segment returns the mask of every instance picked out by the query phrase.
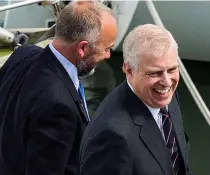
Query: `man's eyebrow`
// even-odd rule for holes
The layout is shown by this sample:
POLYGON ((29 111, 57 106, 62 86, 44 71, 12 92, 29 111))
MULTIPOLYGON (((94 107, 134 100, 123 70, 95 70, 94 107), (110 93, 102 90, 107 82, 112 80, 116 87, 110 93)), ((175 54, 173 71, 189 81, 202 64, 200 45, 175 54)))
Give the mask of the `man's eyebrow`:
POLYGON ((174 69, 179 67, 178 63, 177 65, 176 65, 173 66, 167 69, 171 70, 169 69, 174 69))
POLYGON ((109 47, 106 48, 111 48, 115 45, 114 44, 109 47))
MULTIPOLYGON (((151 73, 155 72, 153 73, 158 72, 163 72, 164 70, 163 69, 155 68, 150 68, 146 71, 150 73, 151 73)), ((175 65, 167 69, 167 70, 174 69, 178 68, 179 67, 178 63, 177 65, 175 65)))
POLYGON ((163 69, 155 68, 150 68, 146 71, 151 72, 158 72, 163 71, 163 69))

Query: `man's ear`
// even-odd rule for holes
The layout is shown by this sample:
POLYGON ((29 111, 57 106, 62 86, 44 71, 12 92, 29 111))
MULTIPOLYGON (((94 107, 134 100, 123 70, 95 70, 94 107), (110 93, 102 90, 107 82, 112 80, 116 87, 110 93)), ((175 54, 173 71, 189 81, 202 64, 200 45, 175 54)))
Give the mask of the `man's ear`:
POLYGON ((133 75, 133 71, 130 66, 128 62, 124 62, 123 65, 123 71, 126 75, 126 77, 132 77, 133 75))
POLYGON ((77 46, 77 50, 76 50, 79 57, 83 58, 87 56, 89 52, 89 43, 86 41, 80 41, 77 46))

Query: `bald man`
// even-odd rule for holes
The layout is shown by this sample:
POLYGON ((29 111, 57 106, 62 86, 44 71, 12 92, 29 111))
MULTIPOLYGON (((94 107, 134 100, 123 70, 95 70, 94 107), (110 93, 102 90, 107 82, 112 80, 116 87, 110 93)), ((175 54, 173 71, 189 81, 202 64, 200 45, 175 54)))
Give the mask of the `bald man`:
POLYGON ((90 119, 88 113, 83 88, 79 76, 85 76, 93 73, 96 66, 105 59, 110 58, 110 49, 113 45, 117 34, 117 25, 112 13, 108 7, 96 2, 72 2, 63 9, 57 21, 55 37, 51 44, 44 49, 31 45, 27 45, 20 47, 13 53, 0 70, 0 170, 0 175, 77 175, 79 172, 79 151, 81 139, 85 128, 90 119))

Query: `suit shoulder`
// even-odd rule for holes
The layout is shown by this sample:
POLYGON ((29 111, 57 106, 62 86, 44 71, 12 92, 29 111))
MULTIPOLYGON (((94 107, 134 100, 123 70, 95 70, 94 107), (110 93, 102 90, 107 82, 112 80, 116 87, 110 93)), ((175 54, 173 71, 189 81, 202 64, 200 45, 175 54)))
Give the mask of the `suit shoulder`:
POLYGON ((90 128, 90 135, 98 132, 103 128, 107 128, 105 127, 111 128, 118 131, 126 136, 130 134, 132 132, 133 128, 133 119, 129 116, 125 102, 125 97, 124 99, 122 94, 125 93, 123 89, 123 87, 126 85, 123 83, 120 85, 111 92, 111 94, 106 97, 97 110, 93 118, 87 127, 88 128, 90 128))
POLYGON ((41 53, 41 52, 43 49, 37 46, 33 45, 26 45, 22 46, 15 50, 7 60, 2 67, 1 70, 8 71, 8 69, 10 69, 12 70, 20 66, 21 65, 25 64, 26 62, 38 54, 41 53))
POLYGON ((116 109, 116 111, 113 110, 109 112, 105 112, 99 116, 94 116, 95 118, 91 121, 90 122, 86 129, 86 130, 88 137, 93 137, 97 134, 101 132, 108 131, 111 133, 111 132, 115 132, 115 133, 124 137, 125 138, 129 137, 131 134, 134 128, 133 121, 131 117, 123 110, 120 110, 120 108, 118 109, 116 109))
POLYGON ((34 54, 35 54, 40 52, 44 49, 40 47, 35 45, 29 44, 25 45, 24 45, 18 48, 14 51, 10 57, 17 57, 15 56, 22 57, 26 57, 27 55, 34 54))
POLYGON ((17 50, 16 48, 16 51, 24 50, 35 51, 41 51, 44 49, 40 47, 32 44, 27 44, 25 45, 24 45, 20 47, 19 46, 17 50))
POLYGON ((112 137, 114 141, 115 139, 113 138, 120 138, 118 137, 124 138, 125 141, 126 139, 126 135, 120 130, 116 127, 108 125, 104 125, 99 128, 96 129, 96 127, 92 125, 93 126, 88 125, 83 135, 82 143, 81 144, 83 148, 91 141, 97 141, 101 140, 102 141, 109 140, 109 142, 112 137))

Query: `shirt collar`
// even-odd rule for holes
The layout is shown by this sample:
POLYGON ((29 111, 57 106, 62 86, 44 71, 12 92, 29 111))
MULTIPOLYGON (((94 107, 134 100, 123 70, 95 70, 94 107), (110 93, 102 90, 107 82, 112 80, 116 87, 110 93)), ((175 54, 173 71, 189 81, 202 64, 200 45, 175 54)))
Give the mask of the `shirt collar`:
MULTIPOLYGON (((154 117, 156 117, 160 111, 160 108, 153 108, 149 106, 143 102, 147 107, 153 116, 154 117)), ((127 79, 127 81, 128 85, 134 93, 135 93, 131 85, 127 79)))
POLYGON ((67 72, 73 82, 74 85, 77 90, 78 90, 79 86, 78 72, 76 66, 74 65, 69 61, 61 54, 56 50, 52 44, 51 42, 49 45, 49 47, 55 56, 63 66, 67 72))

